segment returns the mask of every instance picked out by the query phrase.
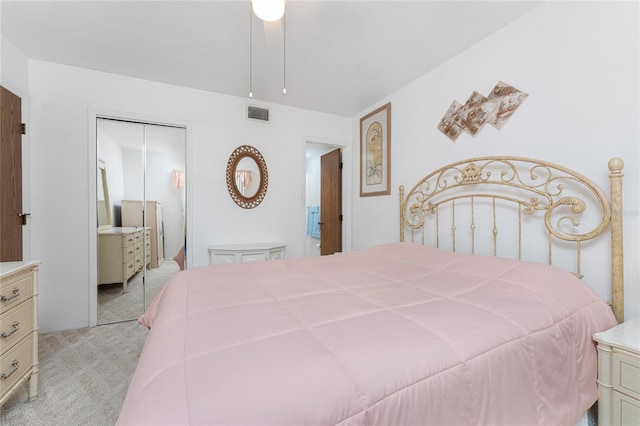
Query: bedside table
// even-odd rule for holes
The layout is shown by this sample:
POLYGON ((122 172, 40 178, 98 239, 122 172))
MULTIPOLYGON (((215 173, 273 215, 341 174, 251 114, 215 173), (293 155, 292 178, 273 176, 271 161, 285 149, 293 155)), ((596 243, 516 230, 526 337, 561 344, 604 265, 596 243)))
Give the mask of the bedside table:
POLYGON ((640 318, 633 318, 607 331, 595 334, 593 338, 598 344, 598 382, 599 390, 598 413, 598 422, 599 426, 614 425, 640 425, 640 318))
POLYGON ((281 242, 268 242, 264 243, 230 244, 209 246, 208 248, 210 255, 210 265, 233 263, 242 263, 247 262, 268 260, 281 259, 285 258, 285 244, 281 242))

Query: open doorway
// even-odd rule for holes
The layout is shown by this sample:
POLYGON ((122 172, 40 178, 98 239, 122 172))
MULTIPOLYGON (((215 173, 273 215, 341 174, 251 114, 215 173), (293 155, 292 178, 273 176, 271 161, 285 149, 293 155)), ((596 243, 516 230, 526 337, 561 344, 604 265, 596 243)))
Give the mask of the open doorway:
POLYGON ((305 210, 306 218, 305 241, 305 256, 318 256, 342 251, 343 232, 342 219, 342 188, 341 165, 342 147, 329 144, 306 142, 306 165, 305 210))

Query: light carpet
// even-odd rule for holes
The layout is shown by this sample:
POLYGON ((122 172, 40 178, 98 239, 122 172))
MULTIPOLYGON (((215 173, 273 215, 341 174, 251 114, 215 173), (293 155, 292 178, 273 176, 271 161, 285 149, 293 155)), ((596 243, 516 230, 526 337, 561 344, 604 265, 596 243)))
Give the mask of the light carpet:
POLYGON ((28 402, 28 381, 0 408, 0 425, 45 425, 49 426, 66 425, 113 425, 116 421, 128 387, 148 332, 146 328, 134 321, 39 335, 39 372, 40 376, 39 398, 33 401, 28 402))
POLYGON ((122 284, 104 284, 98 286, 98 324, 104 324, 119 321, 133 319, 137 318, 145 311, 164 284, 174 275, 180 270, 178 265, 173 259, 167 259, 160 264, 160 267, 147 270, 143 288, 143 275, 142 271, 137 272, 128 282, 128 291, 124 294, 122 284))
MULTIPOLYGON (((113 425, 116 421, 148 331, 145 327, 134 321, 124 322, 39 335, 39 398, 28 402, 28 381, 0 408, 0 425, 45 425, 49 426, 64 425, 113 425)), ((138 273, 129 281, 129 291, 123 294, 122 285, 102 285, 98 287, 99 323, 107 323, 119 320, 137 318, 146 308, 169 278, 180 270, 175 261, 167 260, 161 266, 147 271, 145 283, 146 294, 143 299, 142 273, 138 273)))

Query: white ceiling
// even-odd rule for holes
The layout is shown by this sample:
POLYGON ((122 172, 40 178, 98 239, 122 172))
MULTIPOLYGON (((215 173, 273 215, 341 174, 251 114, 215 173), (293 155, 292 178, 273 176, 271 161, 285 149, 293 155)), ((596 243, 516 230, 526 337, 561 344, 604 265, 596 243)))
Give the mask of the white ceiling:
MULTIPOLYGON (((332 1, 288 0, 286 7, 286 95, 282 95, 283 79, 283 50, 281 21, 268 25, 253 17, 253 91, 254 99, 351 117, 468 48, 490 34, 542 3, 537 1, 332 1)), ((127 1, 23 1, 1 0, 1 33, 20 49, 27 57, 242 97, 248 97, 250 74, 250 5, 248 0, 224 1, 127 1)))

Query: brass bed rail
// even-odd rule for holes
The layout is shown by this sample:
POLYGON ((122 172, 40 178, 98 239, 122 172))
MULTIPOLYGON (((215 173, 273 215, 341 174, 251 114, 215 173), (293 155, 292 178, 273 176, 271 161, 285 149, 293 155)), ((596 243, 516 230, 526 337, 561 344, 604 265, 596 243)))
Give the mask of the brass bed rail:
POLYGON ((523 259, 523 232, 534 227, 537 218, 543 219, 547 263, 554 264, 554 247, 558 247, 560 252, 573 251, 575 258, 574 273, 582 279, 582 244, 596 238, 611 229, 612 308, 619 323, 624 319, 623 284, 622 197, 622 171, 624 163, 619 157, 609 160, 610 198, 593 181, 570 169, 545 161, 522 157, 491 156, 468 159, 449 164, 422 178, 406 195, 404 185, 400 186, 400 241, 408 241, 457 250, 460 236, 473 254, 488 245, 492 255, 497 256, 500 248, 516 253, 517 259, 523 259), (507 234, 515 244, 508 242, 501 247, 500 234, 507 234), (478 229, 488 221, 488 233, 482 234, 478 229), (516 218, 504 216, 507 210, 516 218))

